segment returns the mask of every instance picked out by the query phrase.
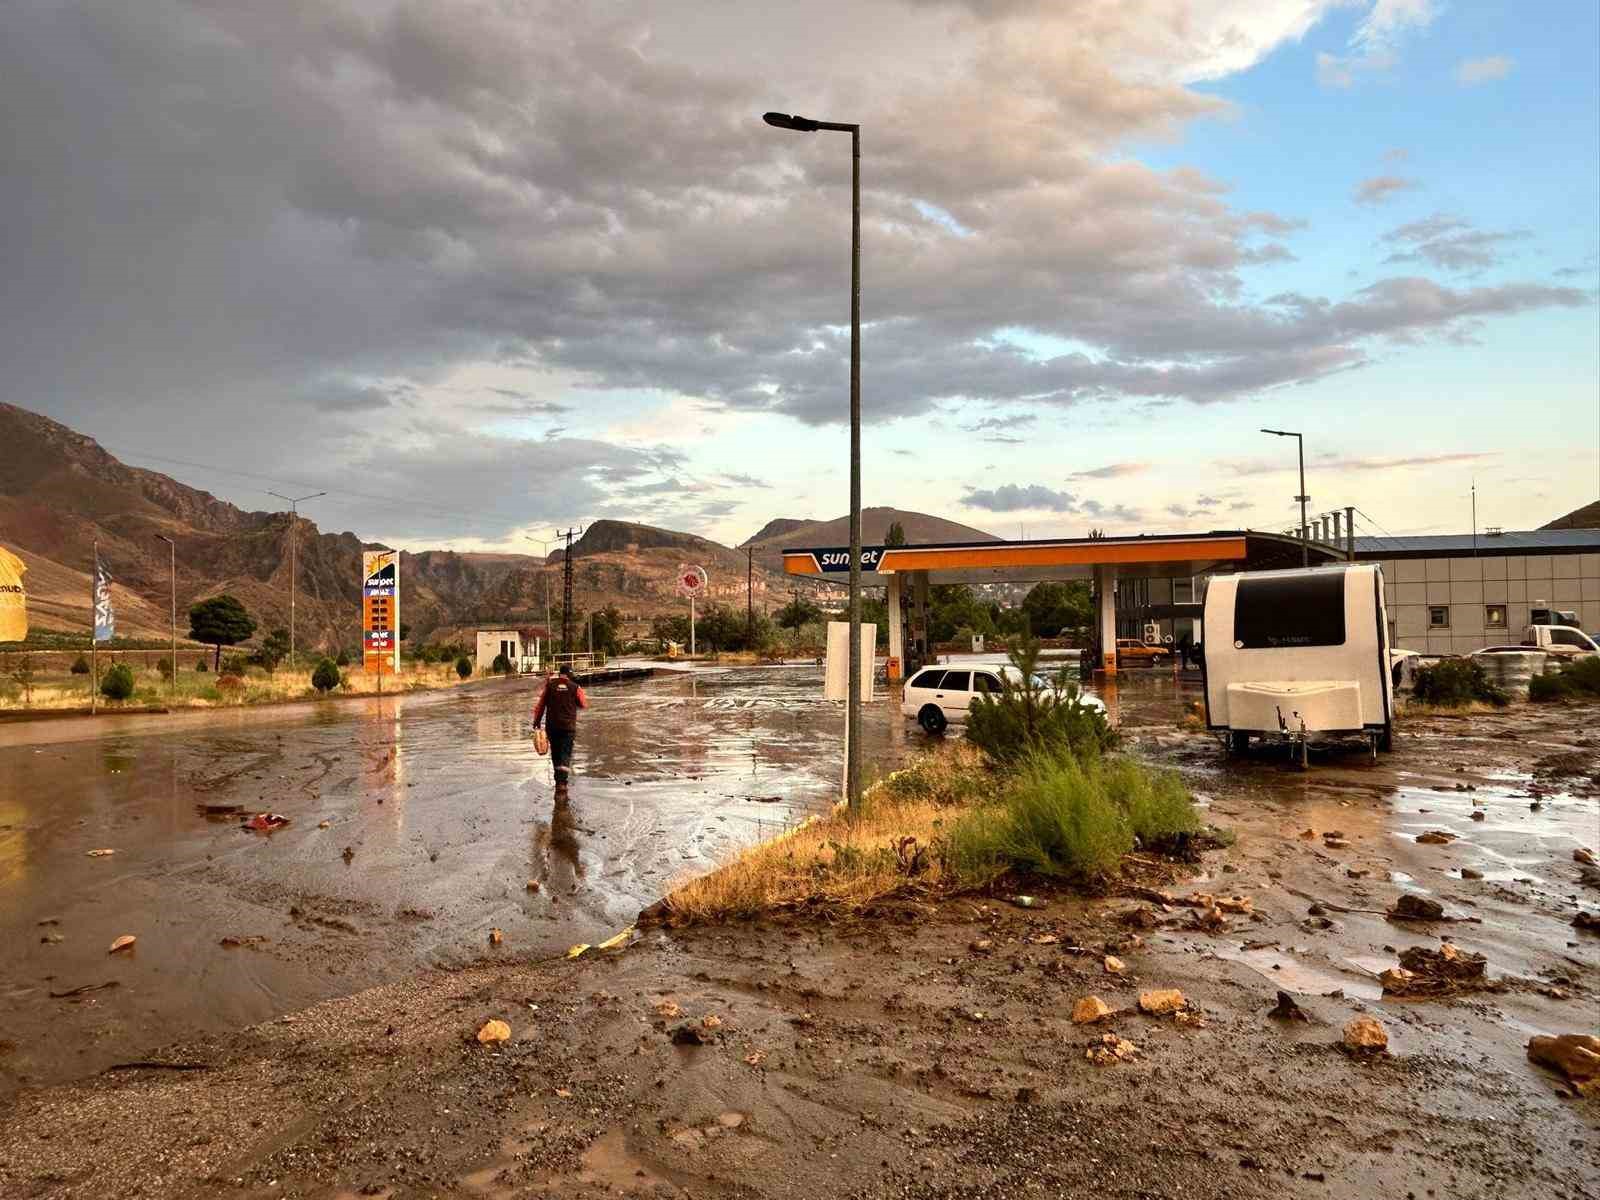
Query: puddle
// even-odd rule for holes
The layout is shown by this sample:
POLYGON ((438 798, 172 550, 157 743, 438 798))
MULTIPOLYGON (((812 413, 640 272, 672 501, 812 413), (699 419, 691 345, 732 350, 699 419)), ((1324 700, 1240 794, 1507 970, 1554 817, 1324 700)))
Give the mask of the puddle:
MULTIPOLYGON (((1220 944, 1209 948, 1218 957, 1248 966, 1283 990, 1295 995, 1320 996, 1340 990, 1348 997, 1366 1000, 1381 1000, 1382 988, 1368 976, 1377 974, 1359 966, 1364 975, 1359 977, 1333 970, 1322 970, 1294 956, 1291 952, 1275 948, 1245 950, 1242 945, 1220 944)), ((1354 966, 1356 960, 1346 959, 1354 966)))

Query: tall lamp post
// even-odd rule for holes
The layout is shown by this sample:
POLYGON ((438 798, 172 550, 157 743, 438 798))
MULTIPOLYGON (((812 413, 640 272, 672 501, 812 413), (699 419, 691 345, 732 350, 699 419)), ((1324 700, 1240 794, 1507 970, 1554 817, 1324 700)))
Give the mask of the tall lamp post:
POLYGON ((176 656, 176 609, 175 560, 175 540, 165 535, 157 534, 158 539, 166 542, 169 546, 170 573, 171 671, 169 682, 169 693, 175 697, 178 668, 176 656))
POLYGON ((295 667, 296 660, 295 649, 295 615, 297 574, 296 553, 297 539, 298 503, 326 495, 326 491, 295 498, 288 497, 278 493, 269 491, 270 494, 289 503, 291 507, 291 597, 290 630, 290 653, 289 658, 291 672, 295 667))
POLYGON ((765 112, 763 119, 768 125, 796 132, 838 131, 850 133, 852 145, 851 348, 850 381, 850 527, 848 677, 846 738, 846 795, 851 815, 859 813, 860 801, 861 602, 860 359, 860 124, 823 121, 777 112, 765 112))
POLYGON ((1303 444, 1303 436, 1300 432, 1269 429, 1262 429, 1261 432, 1277 436, 1293 437, 1297 440, 1299 468, 1299 494, 1294 498, 1299 502, 1301 511, 1300 536, 1302 543, 1302 556, 1303 566, 1309 566, 1309 532, 1307 516, 1307 506, 1309 497, 1306 492, 1303 444))

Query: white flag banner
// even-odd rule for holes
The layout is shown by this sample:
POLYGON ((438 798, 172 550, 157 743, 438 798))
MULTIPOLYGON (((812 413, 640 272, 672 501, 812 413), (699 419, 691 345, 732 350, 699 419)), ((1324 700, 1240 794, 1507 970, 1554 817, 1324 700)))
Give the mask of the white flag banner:
POLYGON ((94 588, 94 642, 110 642, 114 637, 114 613, 111 590, 112 578, 103 564, 96 557, 94 588))

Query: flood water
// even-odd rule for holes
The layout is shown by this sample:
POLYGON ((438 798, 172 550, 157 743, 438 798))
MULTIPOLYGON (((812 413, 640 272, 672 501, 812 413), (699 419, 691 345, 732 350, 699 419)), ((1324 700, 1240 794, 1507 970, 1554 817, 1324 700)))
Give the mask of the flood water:
MULTIPOLYGON (((429 965, 453 965, 492 953, 536 958, 619 931, 676 878, 703 869, 837 799, 842 771, 842 707, 821 702, 821 670, 809 666, 700 672, 592 688, 578 743, 571 802, 557 809, 549 760, 532 753, 529 722, 536 681, 511 681, 438 693, 285 708, 127 719, 115 724, 62 721, 0 727, 0 1075, 0 1090, 102 1068, 184 1035, 253 1023, 429 965), (241 829, 241 816, 204 808, 283 813, 291 824, 268 835, 241 829), (138 937, 133 950, 108 956, 107 947, 124 933, 138 937), (49 993, 114 984, 65 998, 49 993)), ((882 692, 863 720, 865 762, 887 772, 914 743, 882 692)))

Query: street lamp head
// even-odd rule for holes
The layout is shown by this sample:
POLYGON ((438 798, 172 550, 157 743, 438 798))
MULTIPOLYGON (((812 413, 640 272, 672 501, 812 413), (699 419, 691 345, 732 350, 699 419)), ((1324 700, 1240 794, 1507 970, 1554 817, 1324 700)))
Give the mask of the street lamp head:
POLYGON ((816 132, 821 128, 820 123, 816 120, 797 115, 774 112, 766 112, 763 117, 764 121, 771 126, 799 132, 816 132))
POLYGON ((1297 432, 1291 431, 1287 431, 1263 428, 1259 432, 1280 436, 1300 436, 1297 432))

